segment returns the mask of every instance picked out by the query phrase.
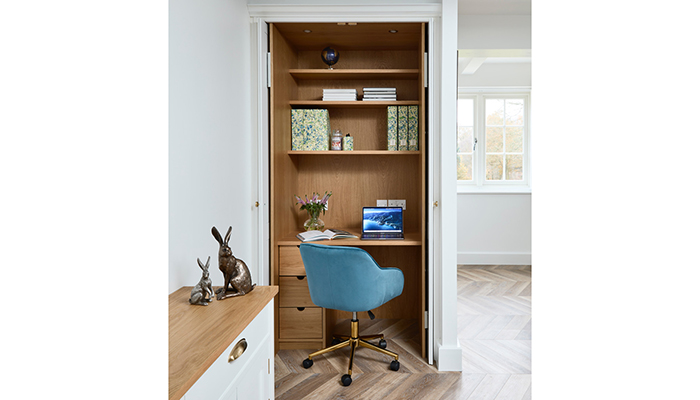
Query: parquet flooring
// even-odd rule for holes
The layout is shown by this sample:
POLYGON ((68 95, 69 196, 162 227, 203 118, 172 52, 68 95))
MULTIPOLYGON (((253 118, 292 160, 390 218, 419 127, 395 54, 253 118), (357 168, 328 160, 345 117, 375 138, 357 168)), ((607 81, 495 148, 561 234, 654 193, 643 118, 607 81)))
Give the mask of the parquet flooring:
MULTIPOLYGON (((388 368, 391 358, 361 347, 356 353, 351 386, 343 387, 339 378, 347 372, 349 349, 344 349, 315 358, 313 366, 307 370, 300 365, 312 350, 281 350, 275 357, 275 398, 279 400, 314 399, 371 399, 470 400, 531 400, 531 266, 458 266, 458 321, 459 339, 463 354, 462 372, 438 372, 435 367, 426 363, 419 355, 420 329, 417 321, 378 319, 374 320, 360 319, 361 334, 383 333, 388 343, 387 349, 398 353, 401 364, 399 371, 392 371, 388 368)), ((349 321, 344 321, 336 328, 336 332, 349 332, 349 321)))

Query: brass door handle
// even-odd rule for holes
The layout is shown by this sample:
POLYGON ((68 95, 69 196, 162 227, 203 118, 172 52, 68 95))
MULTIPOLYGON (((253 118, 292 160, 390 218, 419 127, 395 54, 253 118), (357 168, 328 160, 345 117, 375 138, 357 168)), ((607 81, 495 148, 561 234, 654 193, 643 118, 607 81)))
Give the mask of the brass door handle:
POLYGON ((247 342, 245 338, 242 338, 233 348, 229 355, 228 362, 230 363, 234 361, 238 358, 244 353, 247 348, 247 342))
POLYGON ((434 203, 434 207, 438 207, 438 201, 435 201, 434 203))
POLYGON ((259 207, 259 203, 257 200, 255 203, 255 207, 259 207))

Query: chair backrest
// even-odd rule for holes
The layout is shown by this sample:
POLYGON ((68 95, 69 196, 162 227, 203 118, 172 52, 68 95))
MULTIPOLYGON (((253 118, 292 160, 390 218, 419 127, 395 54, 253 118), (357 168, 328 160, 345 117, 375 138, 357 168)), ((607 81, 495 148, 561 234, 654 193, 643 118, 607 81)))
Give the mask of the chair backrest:
POLYGON ((404 279, 402 271, 397 268, 382 268, 376 262, 365 250, 353 247, 323 245, 308 243, 302 243, 299 247, 306 271, 310 295, 314 304, 321 307, 353 312, 367 311, 378 307, 401 294, 403 289, 404 279))

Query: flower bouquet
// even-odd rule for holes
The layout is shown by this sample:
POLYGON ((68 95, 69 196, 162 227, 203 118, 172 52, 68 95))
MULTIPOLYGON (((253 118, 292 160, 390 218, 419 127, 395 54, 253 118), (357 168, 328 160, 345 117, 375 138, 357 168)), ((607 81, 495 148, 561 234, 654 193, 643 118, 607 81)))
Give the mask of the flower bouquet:
POLYGON ((309 218, 304 224, 305 231, 316 230, 323 230, 325 227, 325 223, 319 218, 321 211, 325 216, 325 212, 328 208, 327 206, 329 197, 333 194, 326 191, 322 198, 319 194, 314 192, 310 200, 306 194, 303 199, 298 196, 294 196, 297 201, 296 204, 301 204, 300 210, 306 210, 308 214, 309 218))

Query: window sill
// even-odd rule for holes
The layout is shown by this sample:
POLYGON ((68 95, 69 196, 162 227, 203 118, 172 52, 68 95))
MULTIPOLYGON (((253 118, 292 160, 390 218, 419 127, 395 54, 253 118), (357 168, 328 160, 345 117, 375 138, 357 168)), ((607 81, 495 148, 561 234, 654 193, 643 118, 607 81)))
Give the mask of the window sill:
POLYGON ((530 186, 524 185, 512 185, 514 186, 496 185, 481 186, 471 185, 465 185, 457 184, 457 194, 527 194, 531 194, 532 190, 530 186))

